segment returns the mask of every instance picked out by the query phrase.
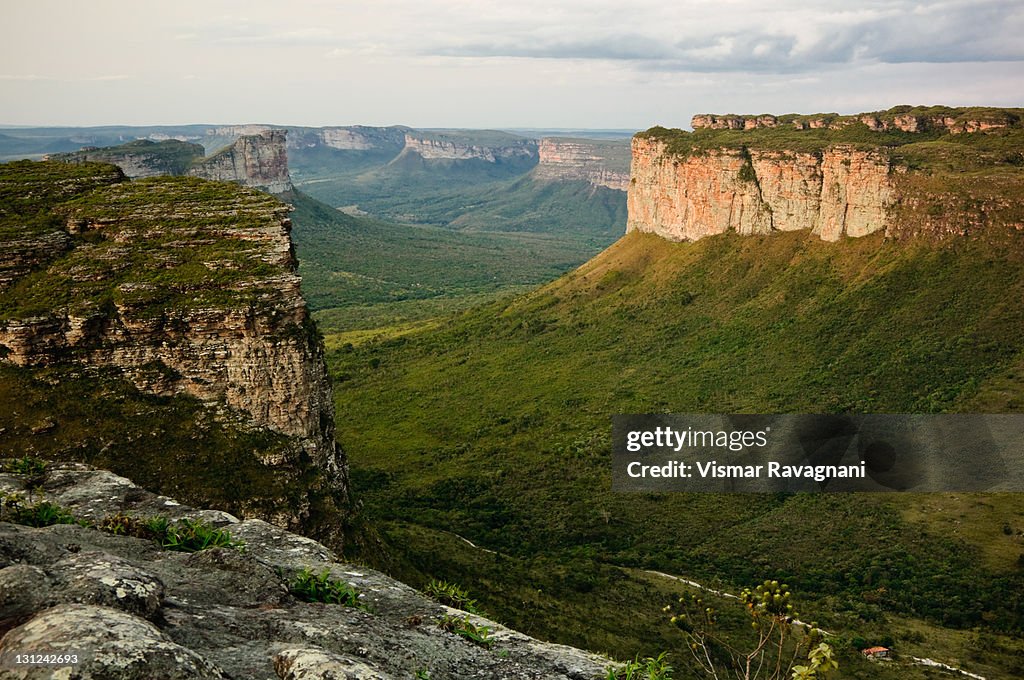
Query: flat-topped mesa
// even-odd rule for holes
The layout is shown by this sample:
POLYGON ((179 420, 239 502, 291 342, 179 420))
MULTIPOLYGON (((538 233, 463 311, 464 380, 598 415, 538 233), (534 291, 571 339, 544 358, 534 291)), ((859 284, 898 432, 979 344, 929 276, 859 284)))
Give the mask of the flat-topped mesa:
POLYGON ((1024 111, 1017 109, 1000 109, 977 107, 954 108, 937 106, 933 107, 898 106, 884 111, 845 115, 835 113, 771 115, 697 114, 691 118, 691 127, 695 130, 747 130, 785 127, 800 130, 823 129, 836 130, 862 123, 871 131, 895 131, 918 133, 931 131, 958 134, 989 131, 1021 126, 1024 115, 1024 111))
POLYGON ((836 114, 731 116, 699 115, 693 118, 694 132, 654 127, 633 137, 627 231, 651 232, 672 240, 691 240, 732 231, 742 234, 766 234, 776 231, 807 230, 828 241, 880 232, 896 237, 919 235, 942 237, 981 233, 990 228, 1021 230, 1020 195, 1024 188, 1024 109, 969 109, 896 107, 884 112, 842 116, 836 114))
POLYGON ((585 181, 596 187, 603 187, 625 192, 629 185, 629 149, 627 141, 600 141, 580 139, 556 138, 543 138, 538 145, 538 164, 533 172, 534 179, 543 180, 568 181, 585 181))
MULTIPOLYGON (((162 396, 187 395, 292 440, 284 452, 277 448, 264 466, 289 466, 299 472, 313 465, 328 491, 342 504, 347 492, 346 460, 334 440, 333 403, 321 343, 301 293, 290 233, 289 207, 267 194, 239 186, 188 177, 162 177, 126 182, 113 166, 27 163, 0 165, 0 270, 11 272, 10 281, 0 288, 0 361, 24 367, 69 366, 114 368, 141 391, 162 396), (58 185, 95 167, 98 178, 71 197, 40 199, 32 182, 58 185), (5 247, 34 240, 31 267, 5 267, 4 260, 20 257, 27 249, 5 247), (54 219, 24 227, 20 215, 49 213, 54 219), (51 242, 50 252, 38 252, 51 242)), ((268 518, 285 526, 300 527, 308 508, 289 507, 268 518)))
POLYGON ((210 157, 197 162, 189 169, 187 174, 207 179, 236 182, 245 186, 262 189, 271 193, 283 193, 292 189, 287 158, 287 131, 282 129, 268 129, 257 134, 240 136, 233 144, 210 157))
POLYGON ((535 141, 516 137, 510 134, 482 131, 471 136, 459 134, 417 132, 404 134, 404 148, 403 155, 416 154, 426 160, 469 160, 476 159, 491 163, 513 160, 526 160, 535 159, 537 155, 537 146, 535 141))

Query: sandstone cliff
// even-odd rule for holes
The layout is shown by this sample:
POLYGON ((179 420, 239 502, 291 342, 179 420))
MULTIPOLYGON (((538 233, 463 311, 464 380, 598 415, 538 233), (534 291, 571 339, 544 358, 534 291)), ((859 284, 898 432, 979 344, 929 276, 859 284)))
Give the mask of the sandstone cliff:
MULTIPOLYGON (((40 475, 0 474, 0 497, 44 498, 86 524, 136 527, 126 517, 202 520, 230 533, 231 540, 244 542, 244 549, 214 548, 191 553, 162 550, 157 542, 70 523, 36 528, 8 522, 9 505, 0 508, 0 663, 16 653, 77 652, 81 661, 51 676, 135 680, 158 678, 244 678, 264 680, 403 679, 426 675, 436 680, 477 677, 501 680, 596 680, 607 677, 608 659, 573 648, 538 641, 485 618, 447 607, 372 569, 340 562, 329 547, 254 519, 242 521, 224 512, 193 509, 139 488, 126 478, 79 465, 51 465, 40 475), (288 589, 303 569, 351 585, 359 594, 360 607, 305 601, 288 589), (481 646, 438 625, 447 616, 487 629, 487 642, 481 646)), ((49 678, 56 669, 6 666, 4 678, 49 678)))
MULTIPOLYGON (((9 279, 0 292, 0 362, 27 367, 74 365, 114 368, 143 392, 166 396, 187 395, 240 416, 251 426, 286 436, 292 444, 268 452, 261 463, 301 471, 312 465, 329 504, 340 510, 347 492, 345 460, 334 440, 333 407, 321 346, 301 293, 289 232, 288 207, 268 195, 234 185, 181 176, 119 182, 111 166, 21 163, 1 166, 5 224, 0 268, 9 279), (92 168, 97 178, 74 195, 41 200, 33 188, 40 183, 63 186, 72 172, 85 173, 92 168), (48 222, 30 228, 20 226, 29 204, 51 216, 48 222)), ((308 499, 302 507, 282 507, 268 519, 299 528, 311 512, 308 499)))
POLYGON ((468 135, 416 131, 404 133, 405 148, 402 154, 415 154, 427 160, 467 160, 476 159, 491 163, 512 160, 531 160, 537 157, 537 144, 532 140, 517 137, 509 134, 483 131, 468 135))
POLYGON ((358 126, 349 126, 313 128, 288 128, 288 149, 297 149, 321 147, 346 151, 394 150, 396 154, 405 145, 405 132, 409 129, 401 126, 384 127, 358 126))
POLYGON ((921 234, 937 237, 981 232, 991 225, 1019 230, 1021 221, 1019 197, 1024 176, 1024 117, 1019 109, 966 109, 897 107, 888 111, 848 116, 825 114, 809 116, 719 116, 704 114, 693 117, 694 132, 654 128, 633 137, 627 231, 652 232, 673 240, 690 240, 731 231, 743 234, 765 234, 775 231, 807 230, 828 241, 880 232, 899 237, 921 234))
POLYGON ((889 161, 884 154, 841 146, 830 147, 820 153, 798 153, 771 151, 722 149, 680 158, 667 153, 665 142, 638 137, 633 140, 632 178, 628 196, 628 231, 654 232, 672 240, 691 240, 732 230, 741 234, 767 234, 774 230, 786 231, 806 229, 830 241, 846 236, 862 236, 885 228, 887 211, 894 194, 889 161))
POLYGON ((208 179, 237 182, 245 186, 262 189, 272 193, 283 193, 293 188, 289 177, 286 144, 286 130, 273 129, 264 131, 254 135, 243 135, 227 148, 210 157, 198 162, 189 169, 187 174, 208 179))
POLYGON ((540 141, 538 148, 538 164, 533 173, 534 178, 546 181, 554 180, 569 181, 580 180, 588 182, 594 186, 601 186, 621 191, 627 191, 629 184, 629 148, 627 142, 616 142, 560 138, 545 138, 540 141))

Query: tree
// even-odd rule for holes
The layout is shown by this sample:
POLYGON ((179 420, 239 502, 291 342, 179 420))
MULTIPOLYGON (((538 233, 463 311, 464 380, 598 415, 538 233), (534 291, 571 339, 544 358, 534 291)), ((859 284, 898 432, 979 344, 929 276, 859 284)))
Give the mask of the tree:
POLYGON ((772 580, 767 580, 753 590, 745 589, 740 596, 755 632, 754 642, 751 647, 742 649, 722 636, 717 629, 717 612, 697 594, 689 593, 679 598, 678 602, 664 608, 670 619, 686 636, 689 650, 698 665, 708 676, 717 680, 734 677, 740 680, 821 680, 838 667, 831 646, 824 641, 824 633, 813 624, 809 625, 797 620, 788 586, 772 580))

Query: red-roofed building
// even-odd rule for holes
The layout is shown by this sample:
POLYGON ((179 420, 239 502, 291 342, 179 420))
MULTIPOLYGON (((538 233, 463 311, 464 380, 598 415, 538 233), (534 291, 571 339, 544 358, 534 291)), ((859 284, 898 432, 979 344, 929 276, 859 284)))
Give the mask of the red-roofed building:
POLYGON ((873 659, 886 659, 891 658, 891 650, 885 647, 877 646, 863 649, 862 652, 866 657, 873 659))

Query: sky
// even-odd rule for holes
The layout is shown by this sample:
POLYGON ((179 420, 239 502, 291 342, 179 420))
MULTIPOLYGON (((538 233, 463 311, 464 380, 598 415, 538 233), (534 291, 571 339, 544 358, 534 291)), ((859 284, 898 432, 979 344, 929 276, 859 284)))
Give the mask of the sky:
POLYGON ((684 128, 695 113, 856 113, 905 104, 1024 106, 1024 2, 1017 0, 914 2, 902 0, 616 0, 442 0, 282 1, 5 0, 0 31, 0 125, 186 124, 268 123, 284 125, 409 125, 415 127, 645 129, 655 124, 684 128))

